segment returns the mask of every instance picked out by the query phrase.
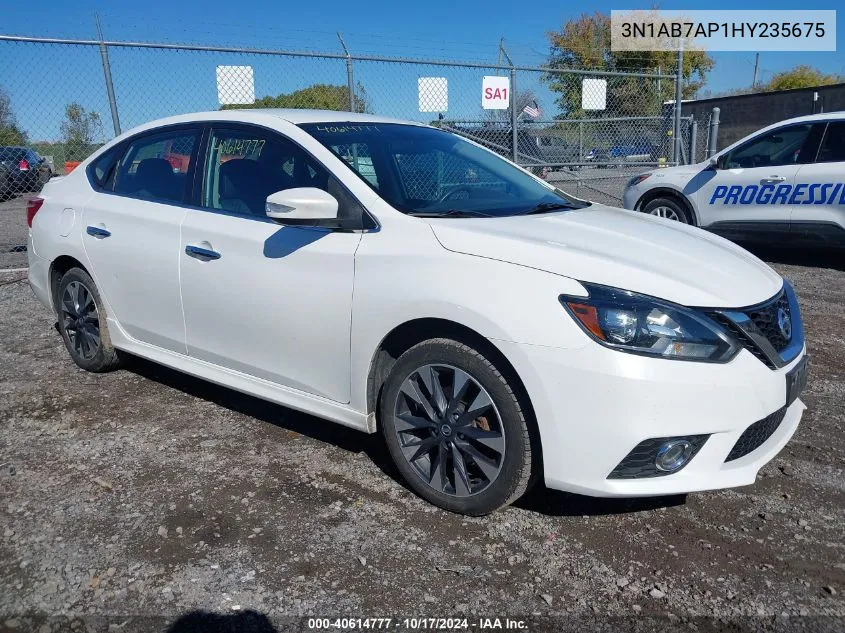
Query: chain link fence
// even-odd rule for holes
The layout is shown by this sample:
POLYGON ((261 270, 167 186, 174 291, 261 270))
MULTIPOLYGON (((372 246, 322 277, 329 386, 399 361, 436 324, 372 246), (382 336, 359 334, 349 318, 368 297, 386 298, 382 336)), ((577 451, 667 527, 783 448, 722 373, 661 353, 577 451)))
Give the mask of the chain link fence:
POLYGON ((674 76, 656 73, 609 73, 491 64, 353 55, 348 52, 322 53, 115 41, 77 40, 0 36, 0 163, 0 201, 38 191, 51 176, 65 174, 119 132, 167 115, 234 107, 315 108, 372 113, 428 123, 470 138, 579 196, 618 205, 629 175, 654 166, 703 160, 707 135, 703 122, 698 123, 698 145, 693 144, 692 124, 683 125, 682 157, 673 156, 672 130, 675 113, 666 96, 674 93, 674 76), (503 109, 482 109, 483 77, 507 77, 509 91, 503 109))

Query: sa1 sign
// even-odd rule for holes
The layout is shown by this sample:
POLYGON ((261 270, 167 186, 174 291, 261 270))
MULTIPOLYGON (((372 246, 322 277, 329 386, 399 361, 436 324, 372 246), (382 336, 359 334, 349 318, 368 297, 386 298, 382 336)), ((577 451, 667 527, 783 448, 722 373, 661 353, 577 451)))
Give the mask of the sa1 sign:
POLYGON ((482 108, 487 109, 507 109, 510 104, 510 82, 509 77, 495 76, 484 76, 482 84, 482 108))

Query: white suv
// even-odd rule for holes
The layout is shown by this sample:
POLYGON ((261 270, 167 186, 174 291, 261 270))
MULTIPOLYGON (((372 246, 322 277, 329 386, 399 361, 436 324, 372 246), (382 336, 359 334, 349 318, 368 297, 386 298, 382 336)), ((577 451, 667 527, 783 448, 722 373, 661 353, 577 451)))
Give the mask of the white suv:
POLYGON ((518 498, 538 476, 551 488, 601 496, 663 495, 753 483, 760 468, 783 448, 799 424, 804 406, 797 398, 807 378, 803 329, 795 295, 787 282, 757 258, 719 237, 666 220, 576 200, 477 144, 432 127, 364 115, 321 111, 250 110, 183 115, 143 125, 108 144, 67 177, 53 179, 29 206, 29 281, 39 299, 57 315, 59 331, 73 360, 85 370, 103 371, 118 367, 124 351, 364 432, 381 431, 399 470, 413 490, 440 507, 469 514, 485 514, 518 498))
POLYGON ((656 170, 638 175, 630 181, 624 195, 624 207, 699 226, 735 240, 777 240, 845 247, 845 111, 797 118, 779 122, 738 141, 703 163, 656 170))

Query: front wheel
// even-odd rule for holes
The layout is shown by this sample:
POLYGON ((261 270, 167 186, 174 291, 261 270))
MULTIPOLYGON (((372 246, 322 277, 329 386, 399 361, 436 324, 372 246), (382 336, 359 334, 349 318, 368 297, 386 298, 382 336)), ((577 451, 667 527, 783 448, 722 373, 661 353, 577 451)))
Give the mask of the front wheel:
POLYGON ((117 368, 121 362, 118 353, 111 343, 101 298, 93 281, 86 271, 80 268, 71 268, 60 280, 56 295, 56 304, 59 330, 72 360, 81 368, 93 372, 104 372, 117 368))
POLYGON ((394 463, 410 487, 423 498, 440 507, 458 513, 477 516, 492 512, 520 498, 528 488, 532 467, 531 443, 525 415, 513 388, 492 362, 471 347, 450 339, 431 339, 412 347, 396 361, 384 386, 380 407, 381 428, 394 463))
POLYGON ((660 217, 680 222, 686 224, 691 224, 691 219, 684 205, 678 200, 674 198, 666 197, 664 198, 657 198, 651 201, 642 208, 643 212, 660 217))

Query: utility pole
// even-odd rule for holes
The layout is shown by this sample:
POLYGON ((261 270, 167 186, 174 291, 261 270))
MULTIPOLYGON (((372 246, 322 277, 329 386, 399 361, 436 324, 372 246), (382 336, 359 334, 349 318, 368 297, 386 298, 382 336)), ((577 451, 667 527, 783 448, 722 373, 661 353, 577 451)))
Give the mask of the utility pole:
POLYGON ((754 68, 752 84, 752 90, 756 88, 757 81, 758 77, 758 71, 760 54, 758 52, 755 57, 755 61, 754 68))

